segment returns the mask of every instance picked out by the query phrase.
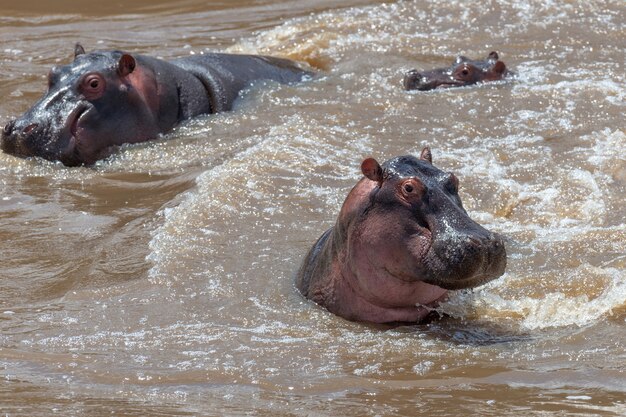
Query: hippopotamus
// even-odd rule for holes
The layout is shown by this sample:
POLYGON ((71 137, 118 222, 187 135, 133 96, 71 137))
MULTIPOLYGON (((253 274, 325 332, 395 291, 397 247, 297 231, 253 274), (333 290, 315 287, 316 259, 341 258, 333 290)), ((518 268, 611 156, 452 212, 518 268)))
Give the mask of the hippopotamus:
POLYGON ((429 71, 419 72, 414 69, 407 72, 404 77, 403 84, 405 90, 418 90, 423 91, 441 88, 457 87, 470 85, 481 82, 501 80, 512 73, 499 58, 498 53, 493 50, 485 60, 472 60, 464 56, 457 57, 451 67, 435 69, 429 71))
POLYGON ((352 188, 344 202, 334 226, 323 233, 307 254, 296 276, 296 286, 303 295, 331 312, 348 320, 375 323, 414 323, 423 320, 438 303, 446 298, 447 291, 475 287, 501 276, 506 267, 506 251, 502 236, 485 229, 470 218, 463 206, 458 193, 459 181, 454 174, 442 171, 432 164, 432 152, 425 146, 418 159, 412 155, 395 157, 380 165, 374 158, 365 159, 360 166, 364 177, 352 188))
POLYGON ((186 57, 167 62, 156 58, 119 51, 98 51, 87 53, 81 45, 76 44, 73 61, 70 65, 52 67, 48 75, 48 90, 40 100, 20 117, 7 123, 0 139, 0 146, 4 152, 23 157, 37 156, 50 160, 58 160, 69 166, 89 164, 107 156, 119 145, 147 141, 169 131, 182 121, 195 116, 231 110, 240 92, 258 80, 269 80, 281 83, 295 83, 312 74, 290 60, 266 56, 211 53, 186 57))

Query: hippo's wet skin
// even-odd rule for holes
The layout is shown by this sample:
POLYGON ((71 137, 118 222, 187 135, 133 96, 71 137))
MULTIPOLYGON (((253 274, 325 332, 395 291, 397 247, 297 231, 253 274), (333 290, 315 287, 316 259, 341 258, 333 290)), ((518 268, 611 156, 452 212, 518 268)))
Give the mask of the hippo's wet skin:
POLYGON ((335 225, 321 236, 307 255, 297 275, 296 285, 303 295, 338 315, 350 320, 380 323, 421 321, 428 313, 428 308, 433 306, 446 295, 447 290, 475 287, 503 275, 506 264, 506 251, 501 237, 485 229, 470 219, 463 207, 458 194, 458 179, 452 174, 444 172, 433 166, 430 150, 425 147, 419 159, 412 156, 397 157, 386 162, 381 166, 372 157, 363 161, 361 168, 364 176, 348 194, 335 225))
POLYGON ((485 60, 479 60, 475 61, 463 56, 458 56, 453 65, 447 68, 441 68, 428 71, 420 72, 416 70, 411 70, 405 74, 403 82, 405 90, 419 90, 423 91, 441 88, 457 87, 470 85, 482 82, 500 80, 504 78, 511 73, 503 62, 499 60, 497 52, 491 52, 485 60))
POLYGON ((132 55, 119 51, 102 51, 87 53, 77 44, 73 63, 52 69, 48 76, 48 91, 34 106, 19 118, 10 122, 4 127, 0 141, 0 146, 4 152, 24 157, 38 156, 51 160, 59 160, 66 165, 90 164, 108 155, 113 147, 123 144, 146 141, 170 130, 180 122, 193 116, 230 110, 240 91, 256 80, 271 80, 283 83, 298 82, 309 73, 288 60, 264 56, 217 54, 196 55, 168 62, 142 55, 132 55))

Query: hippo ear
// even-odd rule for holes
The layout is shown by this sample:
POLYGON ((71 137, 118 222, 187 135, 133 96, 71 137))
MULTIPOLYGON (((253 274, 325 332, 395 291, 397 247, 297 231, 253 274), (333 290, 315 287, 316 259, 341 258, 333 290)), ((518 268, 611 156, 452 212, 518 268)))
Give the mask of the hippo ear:
POLYGON ((497 61, 494 66, 494 68, 493 70, 495 73, 502 74, 506 71, 506 65, 501 61, 497 61))
POLYGON ((420 155, 420 159, 429 162, 431 165, 432 163, 432 154, 430 149, 431 148, 427 146, 423 148, 420 155))
POLYGON ((495 51, 489 52, 488 59, 497 60, 499 59, 499 56, 497 52, 495 51))
POLYGON ((81 55, 85 54, 85 50, 81 44, 80 43, 76 43, 75 45, 74 52, 74 58, 79 57, 77 56, 81 55))
POLYGON ((123 54, 118 64, 118 72, 121 77, 124 77, 133 72, 136 66, 136 62, 134 58, 128 54, 123 54))
POLYGON ((373 158, 367 158, 362 162, 361 167, 362 172, 364 176, 373 181, 377 181, 380 186, 383 181, 383 170, 377 161, 373 158))

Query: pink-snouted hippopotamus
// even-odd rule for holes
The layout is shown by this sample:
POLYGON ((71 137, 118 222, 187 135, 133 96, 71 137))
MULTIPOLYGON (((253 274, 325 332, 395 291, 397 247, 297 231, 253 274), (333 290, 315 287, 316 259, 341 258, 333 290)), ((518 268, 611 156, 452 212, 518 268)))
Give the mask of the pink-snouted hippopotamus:
POLYGON ((364 176, 349 193, 342 207, 335 225, 321 236, 308 253, 297 275, 296 286, 303 295, 334 313, 349 320, 377 323, 418 322, 427 316, 430 309, 445 298, 447 290, 473 288, 503 275, 506 264, 506 253, 503 240, 499 235, 487 230, 472 220, 464 209, 458 194, 459 181, 454 174, 444 172, 434 166, 429 148, 424 148, 419 159, 412 156, 395 157, 381 165, 373 158, 365 159, 360 167, 364 176))
POLYGON ((507 69, 505 63, 500 60, 496 51, 490 53, 485 60, 472 60, 466 57, 462 56, 457 57, 453 65, 449 67, 420 72, 414 69, 407 72, 404 77, 403 84, 405 90, 418 90, 423 91, 441 88, 458 87, 471 85, 482 82, 501 80, 513 73, 507 69))
POLYGON ((69 65, 53 67, 48 74, 48 90, 34 106, 17 119, 11 121, 4 127, 0 141, 0 146, 4 152, 23 157, 37 156, 50 160, 58 160, 69 166, 90 164, 109 155, 115 147, 123 144, 147 141, 169 131, 183 120, 199 115, 231 110, 240 92, 258 80, 269 80, 281 83, 295 83, 312 74, 291 61, 274 57, 212 53, 181 58, 169 62, 143 55, 133 55, 120 51, 99 51, 88 53, 77 43, 74 53, 74 61, 69 65))

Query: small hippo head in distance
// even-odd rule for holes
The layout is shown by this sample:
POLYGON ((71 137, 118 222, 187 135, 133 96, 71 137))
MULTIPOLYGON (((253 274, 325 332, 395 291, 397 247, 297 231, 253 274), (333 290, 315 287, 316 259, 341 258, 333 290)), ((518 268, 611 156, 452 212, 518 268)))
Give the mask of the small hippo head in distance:
POLYGON ((491 52, 485 60, 472 60, 463 56, 458 56, 452 66, 445 68, 441 68, 420 72, 414 69, 406 73, 404 77, 403 84, 405 90, 416 90, 425 91, 440 88, 458 87, 471 85, 482 82, 501 80, 511 73, 507 68, 504 62, 500 61, 497 52, 491 52))

